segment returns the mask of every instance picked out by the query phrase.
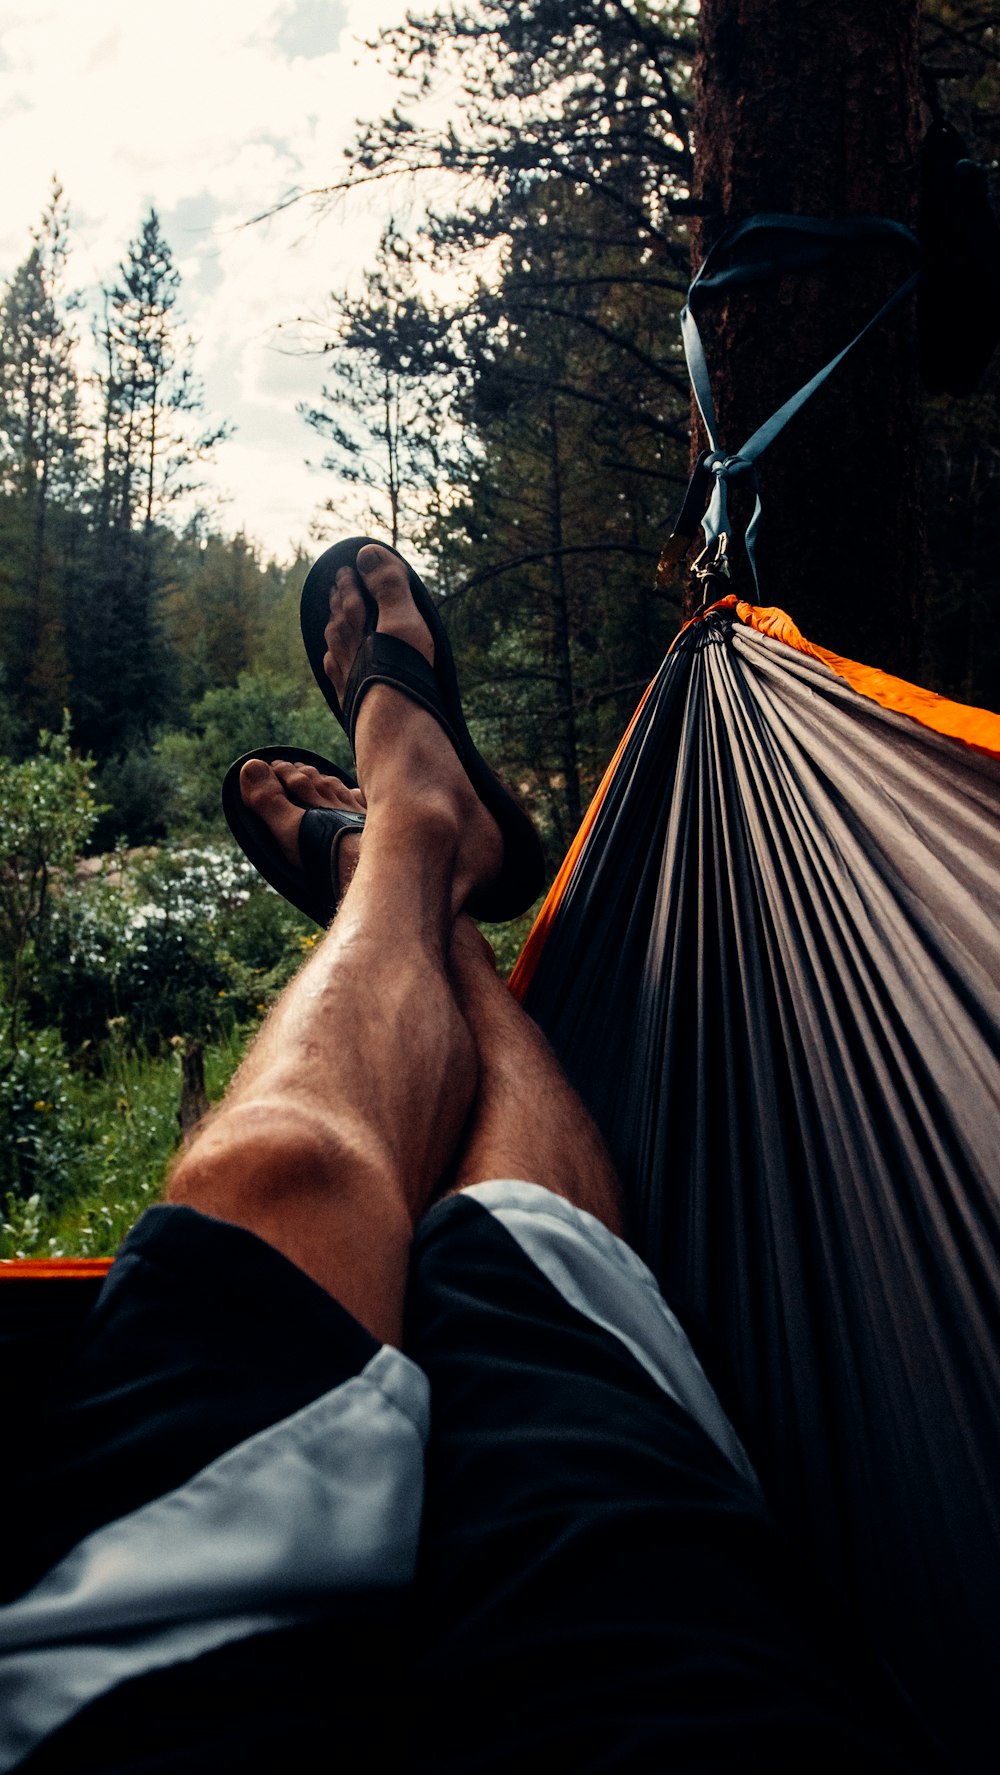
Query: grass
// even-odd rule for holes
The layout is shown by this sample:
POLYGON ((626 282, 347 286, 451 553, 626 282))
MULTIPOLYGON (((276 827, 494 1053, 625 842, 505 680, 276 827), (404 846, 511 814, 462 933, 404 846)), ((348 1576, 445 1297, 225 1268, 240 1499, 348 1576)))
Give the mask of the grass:
MULTIPOLYGON (((48 1213, 36 1196, 22 1203, 8 1202, 5 1231, 0 1238, 0 1256, 112 1256, 142 1211, 161 1197, 167 1170, 180 1142, 178 1115, 181 1078, 179 1058, 174 1054, 150 1059, 120 1045, 111 1052, 105 1074, 99 1079, 74 1077, 71 1088, 81 1112, 86 1135, 86 1184, 48 1213)), ((237 1028, 205 1048, 206 1087, 211 1101, 218 1101, 242 1056, 248 1032, 237 1028)))
MULTIPOLYGON (((111 1256, 142 1212, 161 1197, 168 1169, 179 1145, 180 1059, 175 1051, 151 1058, 127 1046, 121 1020, 111 1019, 107 1043, 102 1045, 103 1069, 100 1077, 72 1071, 65 1075, 80 1140, 63 1196, 50 1207, 38 1194, 19 1200, 9 1197, 0 1224, 0 1259, 18 1256, 111 1256)), ((205 1047, 205 1084, 211 1102, 220 1100, 253 1031, 251 1027, 237 1027, 205 1047)), ((533 922, 534 909, 510 924, 482 926, 495 951, 499 973, 508 976, 533 922)), ((306 954, 317 938, 307 935, 300 944, 306 954)))

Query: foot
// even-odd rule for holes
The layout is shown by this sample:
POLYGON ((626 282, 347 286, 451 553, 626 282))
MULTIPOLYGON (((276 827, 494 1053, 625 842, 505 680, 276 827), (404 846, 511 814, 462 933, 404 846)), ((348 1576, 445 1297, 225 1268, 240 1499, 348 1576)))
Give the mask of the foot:
POLYGON ((357 571, 350 567, 340 567, 330 594, 330 620, 324 632, 326 650, 323 667, 342 705, 351 666, 365 635, 366 609, 361 584, 378 606, 377 629, 408 643, 432 666, 434 662, 434 650, 430 634, 413 601, 405 567, 397 556, 375 544, 368 544, 358 552, 357 571))
MULTIPOLYGON (((497 823, 477 795, 449 738, 431 715, 392 686, 377 683, 368 690, 360 706, 354 738, 358 776, 366 796, 370 819, 385 802, 401 814, 404 808, 436 834, 436 842, 452 853, 454 872, 453 910, 456 914, 470 896, 496 879, 503 861, 503 843, 497 823)), ((389 550, 370 543, 358 551, 357 568, 341 567, 330 595, 330 619, 323 634, 326 647, 324 670, 341 704, 354 660, 366 632, 366 595, 377 605, 377 631, 408 643, 430 666, 435 662, 432 634, 413 600, 405 564, 389 550)))
MULTIPOLYGON (((305 812, 310 808, 326 808, 365 813, 366 803, 362 793, 302 762, 254 759, 245 764, 240 773, 240 790, 244 803, 267 827, 272 837, 290 864, 301 867, 299 848, 299 829, 305 812)), ((346 832, 334 845, 331 856, 332 884, 339 903, 356 869, 360 853, 361 836, 346 832)))

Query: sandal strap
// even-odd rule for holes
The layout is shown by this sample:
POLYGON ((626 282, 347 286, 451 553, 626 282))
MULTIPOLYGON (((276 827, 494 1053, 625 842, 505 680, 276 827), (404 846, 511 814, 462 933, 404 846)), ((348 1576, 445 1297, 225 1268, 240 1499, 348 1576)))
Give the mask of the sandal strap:
POLYGON ((366 636, 354 660, 344 693, 343 706, 343 721, 353 749, 359 709, 365 693, 374 684, 383 683, 401 692, 432 715, 446 734, 460 757, 464 756, 462 743, 447 717, 433 668, 416 649, 396 637, 376 631, 366 636))
POLYGON ((365 815, 345 810, 312 808, 306 811, 300 825, 298 841, 303 874, 317 897, 317 914, 323 913, 322 921, 318 916, 316 921, 329 923, 335 913, 338 901, 337 888, 333 878, 335 862, 335 848, 348 832, 360 832, 365 826, 365 815))

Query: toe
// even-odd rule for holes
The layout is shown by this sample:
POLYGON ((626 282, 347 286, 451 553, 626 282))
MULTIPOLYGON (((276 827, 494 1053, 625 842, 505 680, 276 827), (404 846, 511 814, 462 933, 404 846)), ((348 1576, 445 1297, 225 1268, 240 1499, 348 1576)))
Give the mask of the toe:
POLYGON ((401 639, 413 647, 432 665, 434 660, 433 642, 428 628, 414 601, 407 567, 398 555, 378 544, 366 544, 358 553, 357 566, 365 587, 378 605, 378 630, 401 639))
POLYGON ((335 777, 323 773, 315 766, 302 761, 274 760, 273 767, 290 798, 302 807, 329 807, 355 812, 365 812, 365 805, 360 790, 352 788, 335 777))
POLYGON ((240 789, 243 802, 265 825, 289 862, 295 864, 299 863, 298 834, 304 809, 291 803, 275 770, 265 760, 255 759, 247 762, 242 768, 240 775, 240 789))
POLYGON ((341 567, 329 595, 329 620, 324 630, 325 651, 324 670, 338 697, 342 701, 352 663, 364 638, 366 619, 365 600, 361 585, 353 568, 341 567))

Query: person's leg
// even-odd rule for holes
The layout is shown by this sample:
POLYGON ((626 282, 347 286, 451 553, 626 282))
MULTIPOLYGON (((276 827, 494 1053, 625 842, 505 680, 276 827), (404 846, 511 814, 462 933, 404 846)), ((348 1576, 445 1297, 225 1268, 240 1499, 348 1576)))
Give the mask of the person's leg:
POLYGON ((479 1084, 472 1117, 457 1160, 452 1186, 456 1192, 494 1178, 524 1179, 536 1183, 592 1214, 618 1235, 623 1231, 620 1183, 600 1131, 563 1071, 546 1037, 524 1012, 497 973, 491 950, 471 920, 463 915, 456 922, 450 954, 451 973, 459 1003, 480 1057, 479 1084))
MULTIPOLYGON (((201 1770, 311 1765, 317 1750, 379 1763, 408 1593, 416 1561, 428 1416, 428 1382, 398 1343, 412 1226, 459 1137, 476 1084, 477 1056, 445 969, 453 919, 467 892, 494 877, 501 839, 435 721, 386 686, 365 697, 355 736, 368 818, 356 872, 331 933, 271 1015, 222 1105, 178 1163, 169 1196, 133 1229, 38 1418, 9 1513, 21 1530, 0 1610, 0 1766, 24 1757, 48 1775, 144 1768, 201 1770), (349 1718, 330 1721, 328 1691, 332 1672, 349 1718)), ((295 858, 305 787, 249 765, 245 790, 263 814, 268 804, 290 861, 295 858)), ((345 659, 365 608, 353 577, 338 605, 345 659)), ((383 629, 408 615, 386 587, 383 629)))
MULTIPOLYGON (((362 702, 356 733, 357 772, 367 803, 367 822, 355 873, 330 932, 269 1017, 219 1109, 180 1160, 170 1186, 169 1199, 248 1228, 296 1262, 380 1338, 398 1342, 411 1230, 458 1141, 477 1084, 475 1049, 445 968, 454 916, 471 890, 494 875, 501 859, 498 829, 475 795, 448 739, 430 716, 387 685, 375 685, 362 702)), ((382 573, 376 557, 367 584, 379 604, 379 629, 420 645, 423 631, 402 573, 382 573)), ((247 800, 291 848, 302 816, 270 766, 247 766, 247 800)), ((353 574, 343 575, 330 627, 331 667, 345 677, 364 630, 364 603, 353 574)))

